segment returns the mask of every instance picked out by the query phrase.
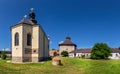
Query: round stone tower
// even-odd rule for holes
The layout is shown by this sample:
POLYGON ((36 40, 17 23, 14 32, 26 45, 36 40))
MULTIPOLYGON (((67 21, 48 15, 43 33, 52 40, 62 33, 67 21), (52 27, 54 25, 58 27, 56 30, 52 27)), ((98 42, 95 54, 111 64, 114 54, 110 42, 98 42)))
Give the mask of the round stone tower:
POLYGON ((67 36, 65 41, 64 42, 59 44, 59 53, 60 55, 62 51, 67 51, 68 53, 73 51, 76 50, 77 45, 72 42, 70 37, 68 36, 67 36))

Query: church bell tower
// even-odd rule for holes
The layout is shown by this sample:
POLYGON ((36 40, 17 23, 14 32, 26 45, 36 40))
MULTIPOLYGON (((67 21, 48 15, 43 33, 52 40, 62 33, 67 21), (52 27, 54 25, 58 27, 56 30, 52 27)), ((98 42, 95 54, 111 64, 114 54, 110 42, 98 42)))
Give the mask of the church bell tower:
POLYGON ((25 18, 24 16, 22 20, 15 25, 11 27, 12 40, 11 44, 12 42, 11 46, 12 44, 12 62, 38 62, 42 60, 47 59, 49 56, 49 40, 45 32, 41 26, 39 25, 41 24, 38 24, 36 19, 35 18, 35 14, 33 8, 31 8, 31 10, 29 14, 29 19, 27 19, 26 15, 25 18))

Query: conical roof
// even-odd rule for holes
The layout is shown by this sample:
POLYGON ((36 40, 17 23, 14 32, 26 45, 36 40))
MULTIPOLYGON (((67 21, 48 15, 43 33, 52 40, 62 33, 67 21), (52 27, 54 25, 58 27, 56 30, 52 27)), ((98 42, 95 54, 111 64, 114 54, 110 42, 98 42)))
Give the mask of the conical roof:
POLYGON ((65 41, 62 43, 58 45, 61 46, 67 45, 71 46, 75 46, 76 48, 76 44, 75 44, 72 42, 70 37, 68 36, 67 36, 65 41))

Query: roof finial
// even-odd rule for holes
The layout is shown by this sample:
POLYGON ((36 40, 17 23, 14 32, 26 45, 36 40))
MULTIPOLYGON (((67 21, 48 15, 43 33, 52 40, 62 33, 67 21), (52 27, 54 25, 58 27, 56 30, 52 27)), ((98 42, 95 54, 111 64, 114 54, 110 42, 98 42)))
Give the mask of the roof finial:
POLYGON ((50 40, 50 36, 48 34, 47 38, 48 36, 48 40, 50 40))
POLYGON ((24 18, 27 18, 27 15, 24 15, 24 18))
POLYGON ((32 13, 34 10, 34 8, 29 9, 31 10, 32 13))
POLYGON ((67 39, 71 40, 70 36, 66 36, 66 40, 67 39))
POLYGON ((35 24, 37 24, 37 20, 36 22, 35 17, 34 8, 29 9, 31 10, 31 11, 29 15, 31 21, 35 24))

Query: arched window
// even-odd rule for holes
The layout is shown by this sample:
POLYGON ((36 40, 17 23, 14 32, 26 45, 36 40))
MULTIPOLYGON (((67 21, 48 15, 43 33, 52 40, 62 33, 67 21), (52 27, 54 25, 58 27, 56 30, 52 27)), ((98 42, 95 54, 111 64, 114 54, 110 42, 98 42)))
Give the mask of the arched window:
POLYGON ((31 33, 27 34, 27 45, 30 46, 31 46, 32 42, 31 34, 29 34, 31 33))
POLYGON ((19 33, 15 33, 15 46, 18 46, 19 44, 19 33))

